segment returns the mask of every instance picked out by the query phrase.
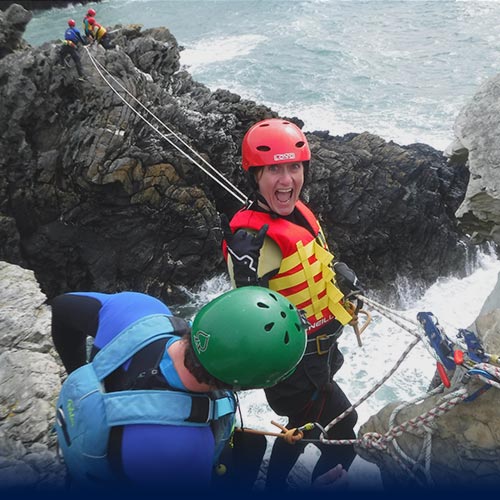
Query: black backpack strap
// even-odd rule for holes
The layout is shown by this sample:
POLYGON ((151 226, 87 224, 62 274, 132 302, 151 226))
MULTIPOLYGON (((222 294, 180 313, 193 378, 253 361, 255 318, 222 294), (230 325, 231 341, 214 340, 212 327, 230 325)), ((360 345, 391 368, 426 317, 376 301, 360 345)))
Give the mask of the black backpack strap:
MULTIPOLYGON (((164 353, 168 338, 161 338, 145 346, 133 356, 126 370, 121 366, 106 378, 106 389, 109 391, 124 390, 159 389, 169 389, 170 387, 164 378, 160 373, 158 368, 164 353)), ((169 320, 172 326, 172 335, 181 337, 190 332, 190 326, 184 319, 172 316, 169 320)))

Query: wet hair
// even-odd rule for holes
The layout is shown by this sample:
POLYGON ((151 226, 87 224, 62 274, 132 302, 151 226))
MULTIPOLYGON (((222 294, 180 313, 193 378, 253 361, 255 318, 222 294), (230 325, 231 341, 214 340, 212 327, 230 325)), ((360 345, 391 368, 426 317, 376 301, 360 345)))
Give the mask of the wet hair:
POLYGON ((183 334, 182 341, 186 343, 186 347, 184 357, 184 362, 185 366, 198 382, 207 384, 219 390, 227 389, 228 390, 232 389, 231 385, 226 383, 211 375, 202 365, 199 361, 193 348, 190 337, 190 334, 183 334))

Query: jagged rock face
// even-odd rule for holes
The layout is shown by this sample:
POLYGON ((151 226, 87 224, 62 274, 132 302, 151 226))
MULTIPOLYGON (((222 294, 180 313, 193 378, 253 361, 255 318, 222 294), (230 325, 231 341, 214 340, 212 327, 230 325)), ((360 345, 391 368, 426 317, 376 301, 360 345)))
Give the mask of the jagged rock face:
POLYGON ((445 268, 458 270, 463 262, 465 247, 461 245, 453 215, 463 195, 463 186, 467 184, 468 174, 464 168, 452 169, 444 162, 441 153, 428 146, 421 144, 402 147, 367 133, 347 135, 341 142, 332 138, 320 140, 312 139, 313 147, 318 145, 317 154, 323 161, 319 166, 314 161, 311 204, 323 216, 328 235, 338 248, 343 259, 358 265, 363 277, 383 289, 385 280, 394 280, 395 273, 428 283, 433 281, 445 268))
POLYGON ((465 200, 459 208, 456 215, 466 231, 475 235, 478 240, 492 240, 499 244, 500 240, 500 149, 498 145, 498 138, 500 134, 500 76, 495 76, 484 83, 466 106, 462 109, 455 122, 454 129, 457 140, 446 153, 453 158, 457 151, 465 150, 465 156, 468 160, 468 167, 471 174, 465 200))
POLYGON ((0 11, 0 59, 6 55, 20 49, 27 48, 28 44, 23 40, 23 36, 26 26, 32 18, 32 13, 26 10, 18 4, 13 4, 2 13, 0 11))
MULTIPOLYGON (((241 204, 121 101, 99 74, 114 82, 114 88, 190 157, 204 164, 169 133, 174 132, 242 191, 251 194, 240 166, 240 144, 247 129, 258 120, 278 116, 272 110, 224 90, 213 91, 195 81, 179 65, 179 46, 166 27, 142 31, 138 26, 116 27, 115 40, 120 49, 107 51, 94 46, 89 49, 96 66, 84 49, 80 49, 86 80, 79 83, 72 61, 69 68, 57 65, 58 46, 52 43, 6 55, 0 62, 0 258, 33 269, 47 296, 74 289, 109 291, 133 289, 164 297, 170 304, 179 285, 192 286, 225 268, 221 252, 220 211, 231 216, 241 204), (168 131, 134 101, 133 96, 170 127, 168 131)), ((462 201, 468 178, 466 167, 450 167, 439 152, 423 145, 402 147, 366 133, 335 137, 319 132, 308 134, 313 155, 310 180, 306 192, 337 255, 355 269, 367 287, 380 287, 393 284, 398 275, 425 282, 464 267, 466 244, 452 216, 462 201)))
POLYGON ((61 365, 56 359, 50 335, 50 308, 45 303, 46 298, 41 292, 33 272, 0 261, 0 305, 0 389, 0 489, 12 487, 25 487, 62 486, 64 479, 64 467, 57 461, 54 449, 56 435, 52 433, 55 403, 61 386, 60 375, 64 374, 61 365))

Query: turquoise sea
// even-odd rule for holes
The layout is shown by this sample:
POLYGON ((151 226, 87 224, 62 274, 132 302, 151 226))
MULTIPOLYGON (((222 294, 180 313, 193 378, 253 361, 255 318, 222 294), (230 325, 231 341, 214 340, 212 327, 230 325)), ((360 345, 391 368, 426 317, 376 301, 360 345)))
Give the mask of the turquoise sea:
MULTIPOLYGON (((36 12, 24 36, 33 46, 61 37, 70 17, 80 22, 89 6, 97 11, 97 19, 104 25, 139 23, 146 27, 167 26, 183 47, 181 62, 196 79, 213 89, 224 88, 269 106, 284 116, 297 116, 304 121, 306 130, 329 130, 332 135, 368 131, 400 144, 423 142, 443 151, 453 139, 453 124, 458 112, 486 79, 500 72, 500 1, 422 0, 105 0, 101 2, 36 12)), ((500 266, 495 256, 484 254, 463 279, 449 277, 441 279, 417 301, 412 284, 401 277, 400 287, 407 298, 407 306, 400 313, 414 320, 417 311, 433 311, 451 337, 472 323, 495 282, 500 266)), ((363 335, 363 347, 358 347, 353 332, 348 327, 340 342, 346 361, 337 378, 353 402, 365 394, 394 364, 413 337, 374 311, 372 324, 363 335)), ((434 361, 423 347, 416 347, 389 381, 358 408, 359 424, 390 401, 408 400, 425 393, 435 368, 434 361)), ((240 395, 247 426, 274 431, 271 420, 283 421, 267 407, 262 391, 251 391, 240 395)), ((186 290, 196 308, 230 287, 225 275, 208 280, 199 290, 186 290)), ((377 467, 357 458, 350 470, 351 486, 371 484, 375 488, 381 488, 377 467)), ((315 449, 309 447, 290 478, 291 487, 295 488, 307 481, 310 461, 316 458, 315 449)))
POLYGON ((400 144, 423 142, 442 150, 451 142, 454 120, 459 110, 486 78, 497 73, 500 67, 500 3, 496 1, 418 0, 106 0, 87 4, 37 12, 28 28, 26 39, 34 45, 62 36, 68 17, 80 21, 91 5, 97 12, 97 20, 106 25, 138 23, 146 27, 167 26, 185 49, 181 58, 195 78, 213 88, 224 88, 270 106, 284 115, 296 115, 305 121, 307 130, 330 130, 332 136, 367 130, 400 144))

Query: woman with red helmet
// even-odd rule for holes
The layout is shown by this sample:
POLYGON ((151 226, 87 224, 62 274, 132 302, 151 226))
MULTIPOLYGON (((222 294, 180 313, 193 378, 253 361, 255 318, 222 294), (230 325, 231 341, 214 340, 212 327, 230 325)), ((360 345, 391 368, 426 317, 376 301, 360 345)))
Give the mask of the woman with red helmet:
MULTIPOLYGON (((230 223, 222 217, 224 234, 223 250, 233 285, 237 287, 259 284, 282 294, 299 309, 303 310, 309 322, 306 353, 292 375, 276 385, 265 390, 268 403, 278 415, 288 416, 288 428, 298 428, 308 422, 316 422, 325 426, 350 407, 351 403, 332 376, 342 367, 343 359, 337 343, 344 326, 353 320, 345 298, 360 291, 355 274, 343 263, 333 264, 333 258, 316 217, 300 199, 311 157, 306 135, 290 120, 274 118, 258 122, 249 129, 242 142, 242 167, 247 174, 253 193, 251 202, 235 214, 230 223)), ((287 476, 305 446, 299 442, 291 446, 281 439, 275 439, 268 467, 266 489, 281 490, 285 488, 287 476)), ((314 480, 339 462, 346 471, 356 455, 353 446, 318 445, 322 452, 312 474, 314 480)), ((354 410, 328 432, 329 439, 354 439, 357 414, 354 410)), ((305 439, 318 439, 318 428, 305 432, 305 439)))

